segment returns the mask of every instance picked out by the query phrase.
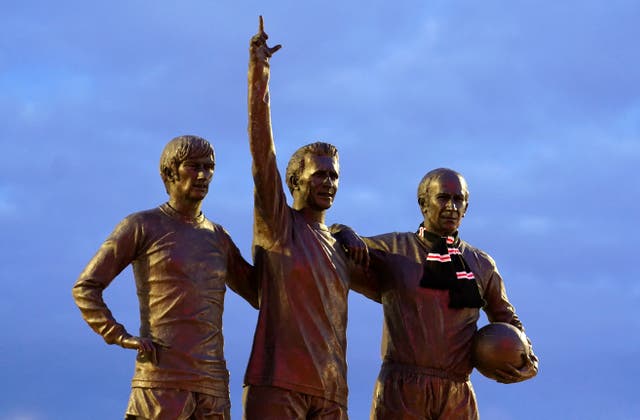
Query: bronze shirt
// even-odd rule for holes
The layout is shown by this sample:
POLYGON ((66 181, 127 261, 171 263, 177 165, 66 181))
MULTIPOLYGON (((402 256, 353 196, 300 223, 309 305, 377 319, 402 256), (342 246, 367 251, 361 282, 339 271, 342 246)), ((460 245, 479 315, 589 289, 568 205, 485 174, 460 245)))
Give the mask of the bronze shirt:
POLYGON ((88 324, 110 344, 117 343, 128 334, 123 326, 116 321, 103 300, 102 292, 125 267, 132 263, 140 307, 140 336, 152 338, 158 351, 158 364, 136 361, 132 387, 176 388, 228 398, 228 374, 223 352, 222 317, 224 305, 225 283, 256 306, 257 297, 249 284, 251 267, 243 258, 226 231, 220 226, 201 216, 195 219, 184 219, 166 204, 158 208, 133 214, 125 218, 115 229, 83 271, 73 289, 76 302, 88 324))
MULTIPOLYGON (((382 356, 385 361, 438 370, 459 377, 467 377, 472 370, 470 347, 479 317, 479 308, 452 309, 448 307, 449 291, 423 288, 419 286, 423 273, 423 263, 432 244, 412 232, 385 234, 364 239, 370 249, 372 258, 371 271, 377 280, 384 313, 384 321, 382 343, 382 356)), ((459 248, 477 279, 481 294, 487 303, 483 309, 491 322, 508 322, 522 329, 522 325, 508 300, 503 282, 494 261, 489 255, 461 240, 459 248)))
POLYGON ((323 224, 308 224, 299 213, 288 206, 277 167, 274 153, 254 154, 255 205, 254 218, 254 265, 260 284, 260 311, 251 354, 245 378, 245 384, 275 386, 329 399, 346 406, 347 402, 346 330, 347 324, 347 299, 350 283, 350 266, 343 251, 323 224))

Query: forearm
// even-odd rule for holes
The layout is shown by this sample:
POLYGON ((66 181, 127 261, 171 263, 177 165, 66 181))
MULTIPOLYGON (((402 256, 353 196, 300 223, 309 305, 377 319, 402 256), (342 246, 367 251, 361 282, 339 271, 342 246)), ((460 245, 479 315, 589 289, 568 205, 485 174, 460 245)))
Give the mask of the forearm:
POLYGON ((103 294, 104 286, 90 279, 80 278, 73 287, 72 292, 75 302, 81 312, 83 318, 94 331, 102 336, 106 343, 122 345, 122 340, 131 336, 124 327, 115 320, 103 299, 103 294))
MULTIPOLYGON (((249 125, 248 129, 250 145, 250 149, 252 156, 252 169, 255 187, 256 201, 259 207, 267 209, 277 202, 277 197, 283 196, 282 185, 277 166, 274 143, 272 134, 268 93, 269 64, 264 60, 260 60, 252 54, 250 62, 248 82, 249 90, 248 98, 249 104, 249 125)), ((268 214, 263 217, 269 218, 268 214)))
POLYGON ((269 48, 266 44, 267 35, 264 33, 261 19, 260 30, 251 40, 249 59, 248 82, 248 129, 250 148, 253 160, 252 168, 255 187, 255 207, 254 244, 268 248, 280 239, 287 238, 289 209, 286 203, 286 199, 276 161, 274 142, 272 132, 269 99, 269 81, 270 73, 269 58, 279 47, 269 48))
POLYGON ((269 86, 270 68, 267 58, 261 57, 251 48, 248 76, 248 113, 249 117, 248 128, 251 152, 254 159, 254 173, 261 168, 255 166, 256 163, 264 162, 273 156, 275 162, 275 150, 272 132, 269 99, 269 86))

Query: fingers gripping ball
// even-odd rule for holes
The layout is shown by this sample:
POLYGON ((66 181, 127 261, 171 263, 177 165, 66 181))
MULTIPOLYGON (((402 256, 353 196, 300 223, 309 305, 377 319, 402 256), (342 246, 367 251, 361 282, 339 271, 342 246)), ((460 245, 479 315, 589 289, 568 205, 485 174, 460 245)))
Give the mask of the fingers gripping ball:
POLYGON ((497 379, 494 371, 507 369, 509 364, 518 369, 523 367, 529 357, 530 349, 526 336, 518 329, 514 326, 510 324, 500 322, 496 322, 487 325, 478 330, 475 335, 472 346, 472 356, 474 367, 482 374, 491 379, 497 379))

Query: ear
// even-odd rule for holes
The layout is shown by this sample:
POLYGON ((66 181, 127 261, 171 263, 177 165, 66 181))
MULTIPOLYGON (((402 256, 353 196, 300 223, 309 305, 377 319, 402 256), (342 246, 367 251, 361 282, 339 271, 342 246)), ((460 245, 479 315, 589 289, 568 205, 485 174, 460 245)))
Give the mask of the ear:
POLYGON ((291 175, 289 179, 290 184, 293 186, 293 190, 298 190, 299 188, 299 179, 297 175, 291 175))
POLYGON ((175 181, 175 177, 173 171, 170 169, 166 169, 164 173, 164 178, 166 183, 167 182, 171 183, 175 181))
POLYGON ((462 213, 461 217, 464 217, 467 211, 469 206, 469 202, 467 201, 464 209, 462 213))
POLYGON ((425 205, 424 207, 425 201, 425 199, 423 198, 419 198, 418 201, 419 207, 422 215, 423 214, 424 216, 425 210, 425 205))

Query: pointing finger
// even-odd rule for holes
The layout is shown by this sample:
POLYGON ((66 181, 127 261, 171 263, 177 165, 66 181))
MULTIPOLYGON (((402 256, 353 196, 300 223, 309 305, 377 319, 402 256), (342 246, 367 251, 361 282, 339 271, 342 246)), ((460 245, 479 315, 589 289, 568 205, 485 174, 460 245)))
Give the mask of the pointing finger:
POLYGON ((270 48, 270 53, 271 55, 277 51, 282 48, 282 45, 278 44, 274 46, 275 47, 270 48))

